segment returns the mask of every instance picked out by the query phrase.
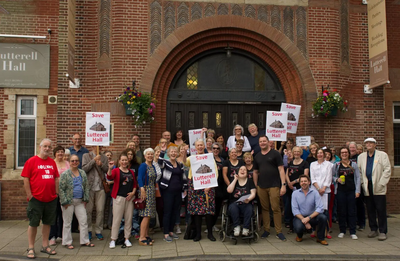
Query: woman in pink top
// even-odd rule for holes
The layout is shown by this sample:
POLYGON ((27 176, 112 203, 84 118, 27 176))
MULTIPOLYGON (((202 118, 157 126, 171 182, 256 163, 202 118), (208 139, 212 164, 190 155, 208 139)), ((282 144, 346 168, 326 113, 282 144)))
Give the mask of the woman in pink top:
MULTIPOLYGON (((52 246, 56 245, 56 239, 58 238, 62 238, 63 223, 62 212, 60 202, 58 198, 57 203, 57 215, 55 224, 51 226, 50 235, 49 234, 50 245, 52 246)), ((65 149, 61 146, 57 146, 53 151, 54 158, 57 166, 58 171, 60 175, 70 167, 69 162, 64 160, 65 149)))

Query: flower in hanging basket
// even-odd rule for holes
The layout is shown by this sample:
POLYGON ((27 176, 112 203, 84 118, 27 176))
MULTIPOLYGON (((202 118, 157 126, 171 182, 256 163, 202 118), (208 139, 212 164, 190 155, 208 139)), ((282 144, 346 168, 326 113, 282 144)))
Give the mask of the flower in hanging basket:
POLYGON ((331 92, 330 93, 329 89, 326 89, 322 91, 322 95, 318 97, 314 103, 313 102, 312 117, 314 117, 320 115, 322 115, 326 117, 328 117, 332 115, 336 115, 335 113, 339 110, 344 112, 348 111, 348 107, 347 109, 348 104, 347 100, 344 100, 342 96, 338 93, 336 89, 335 89, 331 92))
POLYGON ((121 96, 116 97, 116 100, 122 103, 127 109, 131 114, 134 122, 135 128, 154 121, 154 115, 155 104, 157 101, 154 96, 149 93, 143 93, 139 91, 137 87, 133 83, 133 87, 125 87, 124 94, 120 95, 121 96))

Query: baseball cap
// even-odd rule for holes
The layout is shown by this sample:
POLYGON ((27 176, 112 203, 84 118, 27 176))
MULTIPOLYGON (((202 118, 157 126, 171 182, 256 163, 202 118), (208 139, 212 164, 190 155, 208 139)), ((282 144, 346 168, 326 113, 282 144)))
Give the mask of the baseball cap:
POLYGON ((373 138, 369 138, 365 139, 364 143, 369 142, 377 143, 375 142, 377 141, 373 138))

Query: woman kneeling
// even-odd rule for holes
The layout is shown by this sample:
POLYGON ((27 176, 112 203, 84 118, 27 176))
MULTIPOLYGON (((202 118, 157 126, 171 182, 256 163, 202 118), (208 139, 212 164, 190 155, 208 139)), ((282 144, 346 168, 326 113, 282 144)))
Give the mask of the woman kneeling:
POLYGON ((229 209, 230 215, 232 219, 234 227, 234 236, 239 236, 240 232, 240 216, 242 215, 244 218, 242 236, 249 236, 249 230, 251 223, 251 219, 253 212, 253 208, 251 202, 256 196, 256 189, 253 180, 248 178, 246 165, 239 168, 239 174, 235 175, 233 180, 227 189, 228 193, 231 193, 229 209))

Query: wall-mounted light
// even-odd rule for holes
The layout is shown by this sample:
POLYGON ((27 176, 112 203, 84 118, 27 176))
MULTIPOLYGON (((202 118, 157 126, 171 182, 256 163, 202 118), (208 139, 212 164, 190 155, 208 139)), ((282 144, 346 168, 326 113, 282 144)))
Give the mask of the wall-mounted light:
POLYGON ((234 49, 230 47, 229 44, 230 43, 228 43, 226 48, 225 48, 227 56, 227 58, 230 58, 232 54, 231 51, 232 50, 234 49))
POLYGON ((46 36, 42 36, 26 35, 20 35, 4 34, 0 34, 0 37, 17 38, 21 38, 36 39, 45 39, 48 37, 46 36))

